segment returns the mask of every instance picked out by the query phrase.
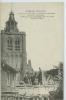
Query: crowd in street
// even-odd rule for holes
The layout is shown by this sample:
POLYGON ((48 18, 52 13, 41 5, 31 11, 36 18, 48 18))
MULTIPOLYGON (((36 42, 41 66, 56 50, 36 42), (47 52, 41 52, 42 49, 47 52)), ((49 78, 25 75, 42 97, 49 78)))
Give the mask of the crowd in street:
POLYGON ((25 76, 24 75, 24 80, 23 81, 27 84, 35 85, 40 84, 42 84, 42 74, 41 69, 40 67, 38 73, 34 72, 36 73, 27 74, 27 72, 25 76))

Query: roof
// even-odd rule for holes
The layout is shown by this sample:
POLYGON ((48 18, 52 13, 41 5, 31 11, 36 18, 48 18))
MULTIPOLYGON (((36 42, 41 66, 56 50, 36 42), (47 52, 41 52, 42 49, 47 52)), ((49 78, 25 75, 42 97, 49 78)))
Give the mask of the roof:
POLYGON ((1 66, 2 70, 6 71, 10 71, 12 73, 16 73, 17 71, 5 62, 3 61, 1 61, 1 66))
POLYGON ((10 14, 13 15, 14 15, 13 11, 11 11, 10 14))

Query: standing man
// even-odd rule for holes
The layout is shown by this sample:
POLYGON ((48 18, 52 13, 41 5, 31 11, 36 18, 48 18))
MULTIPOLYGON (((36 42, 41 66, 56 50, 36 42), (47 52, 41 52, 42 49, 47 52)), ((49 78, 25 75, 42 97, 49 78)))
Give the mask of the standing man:
POLYGON ((32 85, 35 85, 35 76, 36 75, 32 74, 31 79, 32 85))
POLYGON ((27 73, 24 78, 24 81, 27 85, 28 83, 28 78, 27 73))
POLYGON ((39 68, 38 79, 38 84, 42 85, 42 74, 40 66, 39 68))

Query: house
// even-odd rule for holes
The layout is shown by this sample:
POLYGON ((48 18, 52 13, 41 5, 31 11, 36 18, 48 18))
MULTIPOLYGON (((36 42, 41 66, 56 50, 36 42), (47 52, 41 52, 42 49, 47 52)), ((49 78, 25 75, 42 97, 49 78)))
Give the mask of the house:
POLYGON ((15 79, 16 81, 16 75, 17 71, 6 63, 5 61, 1 61, 1 100, 15 100, 17 92, 16 94, 16 84, 14 83, 16 83, 15 79))

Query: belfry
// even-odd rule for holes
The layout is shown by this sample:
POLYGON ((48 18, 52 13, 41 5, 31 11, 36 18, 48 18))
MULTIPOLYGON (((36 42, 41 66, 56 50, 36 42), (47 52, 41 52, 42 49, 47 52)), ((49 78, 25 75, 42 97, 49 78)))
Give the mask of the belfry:
POLYGON ((6 23, 5 31, 8 32, 14 32, 12 31, 17 32, 19 31, 17 27, 17 22, 16 22, 14 17, 14 13, 11 11, 9 15, 9 18, 7 22, 6 23))

